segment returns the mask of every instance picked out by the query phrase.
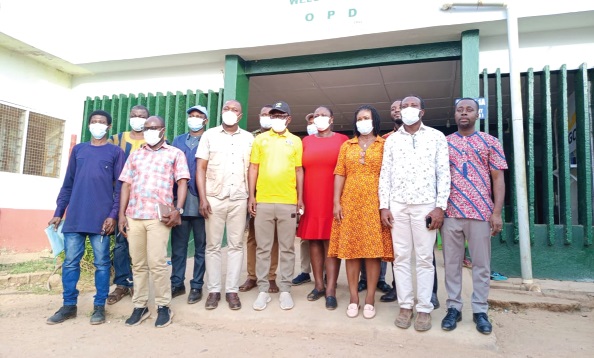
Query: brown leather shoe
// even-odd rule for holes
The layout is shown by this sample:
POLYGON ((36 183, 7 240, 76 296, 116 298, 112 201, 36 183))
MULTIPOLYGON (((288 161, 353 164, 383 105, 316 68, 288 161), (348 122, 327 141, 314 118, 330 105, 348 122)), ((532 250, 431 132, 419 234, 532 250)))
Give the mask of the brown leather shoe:
POLYGON ((419 312, 417 315, 414 326, 415 330, 420 331, 427 331, 432 328, 431 321, 431 317, 430 313, 419 312))
POLYGON ((406 309, 400 308, 400 310, 399 314, 394 323, 397 327, 405 329, 409 328, 411 326, 412 316, 413 318, 413 313, 412 309, 406 309))
POLYGON ((220 301, 221 295, 220 293, 216 293, 212 292, 214 293, 209 293, 205 304, 205 308, 208 310, 210 310, 214 309, 218 307, 218 302, 220 301))
POLYGON ((249 278, 245 281, 245 283, 238 287, 240 292, 245 292, 249 291, 253 288, 257 286, 257 281, 249 278))
POLYGON ((230 310, 237 310, 241 309, 241 303, 239 297, 237 293, 226 293, 226 301, 228 302, 230 310))

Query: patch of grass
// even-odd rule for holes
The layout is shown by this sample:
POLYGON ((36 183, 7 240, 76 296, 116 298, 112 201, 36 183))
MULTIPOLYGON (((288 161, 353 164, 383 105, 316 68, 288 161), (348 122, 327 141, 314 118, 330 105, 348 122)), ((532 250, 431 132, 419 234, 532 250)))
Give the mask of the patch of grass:
POLYGON ((46 258, 47 259, 42 259, 19 263, 9 264, 0 264, 0 272, 11 274, 19 274, 37 272, 52 272, 55 267, 55 263, 54 259, 46 258))

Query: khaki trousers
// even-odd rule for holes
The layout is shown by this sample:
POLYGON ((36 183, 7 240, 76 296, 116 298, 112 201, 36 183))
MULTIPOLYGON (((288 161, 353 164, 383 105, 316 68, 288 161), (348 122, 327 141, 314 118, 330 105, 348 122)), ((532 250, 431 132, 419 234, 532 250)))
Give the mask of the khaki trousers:
POLYGON ((390 202, 390 209, 394 219, 394 224, 391 231, 395 258, 394 265, 394 274, 396 282, 399 308, 412 309, 414 304, 414 295, 411 269, 413 250, 416 258, 417 299, 416 308, 417 312, 431 313, 434 308, 431 302, 432 293, 434 281, 433 250, 436 239, 436 230, 427 230, 425 218, 428 213, 435 208, 435 204, 406 204, 395 202, 390 202))
POLYGON ((155 293, 155 304, 158 306, 169 306, 171 301, 171 282, 170 280, 171 270, 167 262, 167 247, 171 229, 157 219, 148 220, 134 219, 127 217, 128 225, 127 237, 132 265, 134 292, 132 300, 136 308, 142 308, 147 306, 149 294, 149 271, 153 282, 155 293))
POLYGON ((467 241, 472 261, 472 278, 473 282, 472 305, 473 313, 488 313, 488 298, 490 286, 491 233, 490 222, 472 219, 454 218, 445 218, 441 231, 445 272, 445 284, 448 296, 447 303, 448 308, 453 307, 462 312, 463 301, 461 297, 462 289, 462 260, 464 259, 465 241, 467 241))
POLYGON ((294 271, 295 259, 294 244, 296 228, 296 205, 284 204, 257 203, 257 214, 255 218, 255 231, 257 244, 256 257, 256 274, 258 282, 258 287, 260 292, 268 292, 269 286, 269 274, 271 263, 271 253, 274 240, 275 228, 278 236, 281 281, 278 285, 281 292, 290 292, 291 288, 291 282, 294 271))
POLYGON ((222 258, 221 249, 224 233, 226 227, 227 239, 227 267, 225 289, 226 293, 237 293, 243 260, 243 238, 245 229, 247 214, 247 200, 231 200, 227 198, 221 200, 214 197, 208 197, 212 212, 205 221, 206 238, 205 261, 206 265, 207 289, 209 293, 220 293, 222 288, 222 258))
MULTIPOLYGON (((257 280, 256 271, 256 250, 257 246, 255 234, 255 230, 254 217, 250 217, 249 222, 248 235, 246 244, 247 248, 247 269, 248 279, 257 280)), ((269 280, 276 280, 276 271, 278 267, 278 236, 275 229, 274 240, 273 245, 271 250, 271 263, 268 278, 269 276, 269 280)))

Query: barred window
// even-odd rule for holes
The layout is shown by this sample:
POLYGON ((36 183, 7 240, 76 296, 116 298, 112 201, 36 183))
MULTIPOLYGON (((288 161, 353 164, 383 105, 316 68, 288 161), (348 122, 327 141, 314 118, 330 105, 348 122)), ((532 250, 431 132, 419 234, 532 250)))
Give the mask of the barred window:
POLYGON ((50 177, 59 177, 64 133, 64 121, 56 118, 32 112, 5 104, 0 103, 0 138, 5 139, 0 144, 0 171, 50 177), (26 128, 26 141, 23 143, 26 128), (24 160, 22 159, 24 146, 24 160))

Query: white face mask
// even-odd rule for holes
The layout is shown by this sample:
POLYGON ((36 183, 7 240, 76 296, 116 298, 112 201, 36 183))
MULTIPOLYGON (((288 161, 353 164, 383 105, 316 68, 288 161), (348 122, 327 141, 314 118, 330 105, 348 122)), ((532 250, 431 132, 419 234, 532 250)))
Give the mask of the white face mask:
POLYGON ((144 127, 144 123, 146 122, 146 118, 138 117, 133 117, 129 119, 129 122, 131 127, 134 131, 138 132, 142 131, 144 127))
POLYGON ((260 116, 259 118, 260 120, 260 124, 261 128, 268 129, 270 129, 272 125, 271 118, 268 116, 260 116))
POLYGON ((200 118, 196 117, 188 117, 187 122, 189 128, 193 131, 198 131, 202 129, 204 127, 205 119, 200 118))
POLYGON ((228 111, 223 113, 222 114, 222 120, 224 124, 228 126, 232 126, 236 124, 238 121, 238 116, 234 112, 228 111))
POLYGON ((373 123, 371 119, 367 119, 369 120, 365 120, 357 121, 356 124, 357 129, 361 135, 366 135, 373 131, 373 123))
POLYGON ((282 119, 276 118, 275 119, 271 119, 272 124, 271 127, 273 131, 279 133, 283 132, 286 128, 286 119, 282 119))
POLYGON ((401 110, 401 114, 403 123, 410 126, 414 124, 419 121, 420 117, 419 115, 420 113, 420 109, 412 107, 408 107, 401 110))
POLYGON ((156 144, 161 140, 161 136, 160 134, 161 130, 148 130, 144 132, 144 138, 145 142, 151 146, 157 145, 156 144))
POLYGON ((307 131, 308 135, 314 135, 318 133, 318 129, 316 125, 315 124, 311 124, 307 126, 307 131))
POLYGON ((321 116, 314 118, 314 123, 316 126, 318 131, 323 131, 329 128, 330 124, 330 117, 324 116, 321 116))
POLYGON ((92 135, 95 139, 100 139, 104 137, 107 131, 107 125, 100 123, 93 123, 89 125, 89 129, 92 135))

